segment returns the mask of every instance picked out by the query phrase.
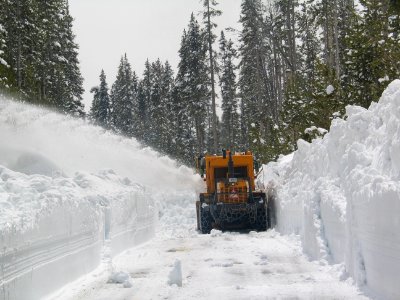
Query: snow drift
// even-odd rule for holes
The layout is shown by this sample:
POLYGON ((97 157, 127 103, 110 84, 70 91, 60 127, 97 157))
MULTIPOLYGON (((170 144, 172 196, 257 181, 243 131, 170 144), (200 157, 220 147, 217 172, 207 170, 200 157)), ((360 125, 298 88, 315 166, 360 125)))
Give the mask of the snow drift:
POLYGON ((344 264, 346 273, 351 275, 359 285, 372 295, 384 299, 400 299, 400 288, 398 282, 398 272, 400 268, 400 110, 400 79, 389 84, 378 103, 373 103, 368 110, 355 106, 347 106, 347 120, 338 119, 333 121, 330 131, 323 139, 316 139, 310 144, 300 140, 296 153, 264 166, 264 183, 276 193, 277 229, 284 234, 300 234, 304 251, 313 259, 344 264))
POLYGON ((115 135, 81 120, 24 104, 0 99, 0 289, 0 299, 39 299, 98 266, 106 246, 113 256, 124 250, 148 239, 154 235, 157 207, 165 206, 177 192, 196 189, 200 181, 189 168, 177 166, 174 161, 148 148, 142 148, 138 142, 115 135))

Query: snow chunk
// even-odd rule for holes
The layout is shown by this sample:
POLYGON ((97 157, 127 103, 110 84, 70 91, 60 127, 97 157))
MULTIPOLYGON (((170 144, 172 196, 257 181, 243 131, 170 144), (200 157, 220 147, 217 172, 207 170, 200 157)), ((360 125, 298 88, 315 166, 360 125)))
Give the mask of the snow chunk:
POLYGON ((326 93, 327 95, 331 95, 335 90, 335 89, 332 85, 328 85, 326 89, 326 93))
POLYGON ((326 129, 322 128, 317 128, 316 126, 312 126, 310 127, 305 129, 304 133, 307 134, 311 134, 315 132, 319 134, 317 135, 325 135, 328 131, 326 129))
POLYGON ((381 78, 378 79, 379 83, 383 83, 384 82, 389 81, 389 78, 386 74, 385 77, 381 78))
POLYGON ((6 61, 2 58, 0 56, 0 64, 5 65, 3 66, 9 67, 9 66, 6 61))
POLYGON ((210 236, 213 237, 217 237, 222 235, 222 231, 216 229, 212 229, 210 233, 210 236))
POLYGON ((128 280, 129 280, 130 277, 129 274, 128 274, 124 272, 115 272, 111 274, 108 281, 110 283, 114 283, 121 284, 128 280))
POLYGON ((111 274, 108 281, 106 282, 111 283, 118 284, 122 284, 124 288, 130 288, 133 286, 132 283, 130 276, 130 275, 124 272, 116 272, 111 274))
POLYGON ((173 267, 173 268, 169 274, 169 278, 168 283, 170 285, 176 285, 180 287, 182 287, 182 272, 181 261, 177 259, 174 264, 173 267))
POLYGON ((132 288, 133 286, 131 279, 128 280, 127 280, 123 283, 123 287, 126 288, 132 288))

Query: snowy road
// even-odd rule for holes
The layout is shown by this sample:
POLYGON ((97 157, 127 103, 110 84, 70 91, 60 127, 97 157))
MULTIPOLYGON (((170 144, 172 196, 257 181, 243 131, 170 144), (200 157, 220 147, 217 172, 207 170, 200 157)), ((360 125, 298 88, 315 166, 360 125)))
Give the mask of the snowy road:
POLYGON ((68 300, 145 299, 368 299, 359 292, 350 280, 339 280, 342 273, 341 266, 324 265, 319 262, 311 262, 301 253, 301 246, 294 237, 284 237, 273 231, 259 233, 253 232, 246 233, 213 231, 211 235, 200 235, 195 230, 194 210, 191 206, 192 202, 181 202, 183 215, 174 218, 168 209, 161 218, 159 232, 156 238, 141 246, 127 251, 113 260, 112 267, 106 263, 94 273, 66 287, 55 298, 68 300), (170 271, 171 272, 177 259, 182 263, 182 287, 168 284, 170 271), (107 283, 112 272, 122 272, 131 278, 132 288, 124 288, 121 284, 107 283))

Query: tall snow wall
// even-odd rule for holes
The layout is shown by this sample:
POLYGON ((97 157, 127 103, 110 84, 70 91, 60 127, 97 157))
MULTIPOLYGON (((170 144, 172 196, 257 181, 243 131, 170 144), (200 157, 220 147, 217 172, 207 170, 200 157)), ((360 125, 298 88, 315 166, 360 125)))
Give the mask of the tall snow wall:
POLYGON ((264 166, 264 183, 275 196, 277 219, 276 229, 284 234, 300 234, 304 250, 312 259, 344 264, 346 273, 352 276, 365 291, 374 297, 381 299, 400 299, 399 271, 400 267, 400 79, 389 84, 378 103, 373 103, 368 110, 355 106, 349 106, 346 110, 347 120, 339 119, 333 120, 329 133, 322 139, 316 139, 310 144, 302 140, 298 141, 298 150, 290 155, 264 166))
POLYGON ((99 265, 105 252, 115 255, 153 237, 157 221, 157 203, 161 198, 164 206, 179 191, 194 190, 200 181, 187 167, 178 167, 174 161, 140 145, 133 139, 128 139, 115 135, 81 120, 24 104, 0 99, 0 300, 25 299, 41 299, 68 283, 93 270, 99 265))

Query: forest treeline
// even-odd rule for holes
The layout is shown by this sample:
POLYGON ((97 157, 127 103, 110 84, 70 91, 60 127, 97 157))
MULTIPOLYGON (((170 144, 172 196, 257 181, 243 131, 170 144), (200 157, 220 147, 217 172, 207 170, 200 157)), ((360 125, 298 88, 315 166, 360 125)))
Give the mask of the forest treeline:
MULTIPOLYGON (((399 1, 389 0, 277 0, 273 1, 243 0, 241 4, 241 32, 219 31, 216 24, 221 13, 216 0, 202 0, 202 17, 190 16, 187 28, 183 31, 179 53, 180 60, 176 73, 168 62, 146 61, 143 74, 137 75, 124 54, 121 59, 116 80, 109 88, 105 73, 101 72, 99 86, 92 88, 93 102, 88 117, 96 124, 138 140, 187 164, 192 164, 194 155, 205 152, 214 153, 222 147, 240 151, 250 149, 264 162, 275 159, 278 155, 294 151, 299 138, 309 141, 327 132, 333 118, 344 117, 345 107, 350 104, 360 105, 367 108, 372 101, 376 101, 390 81, 400 77, 399 1), (218 118, 216 104, 221 103, 222 116, 218 118)), ((9 92, 17 93, 32 102, 58 107, 68 113, 83 114, 82 100, 82 81, 77 60, 77 46, 74 41, 67 1, 57 0, 43 2, 31 0, 0 0, 0 86, 9 92)))
POLYGON ((84 117, 84 107, 82 103, 83 85, 83 79, 80 72, 78 58, 78 47, 74 40, 72 25, 73 20, 69 12, 68 1, 64 0, 0 0, 0 88, 3 93, 11 94, 15 97, 37 104, 55 107, 64 112, 84 117))

